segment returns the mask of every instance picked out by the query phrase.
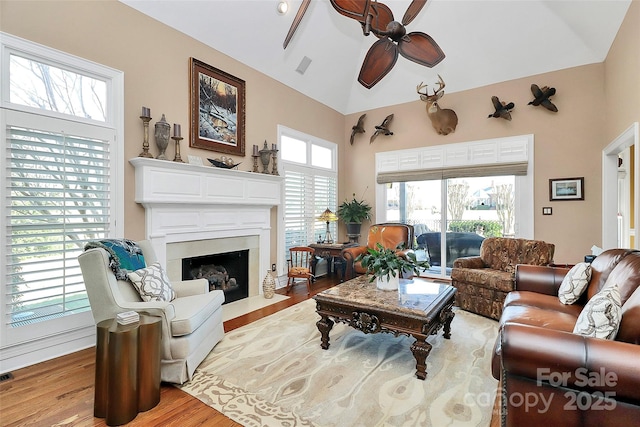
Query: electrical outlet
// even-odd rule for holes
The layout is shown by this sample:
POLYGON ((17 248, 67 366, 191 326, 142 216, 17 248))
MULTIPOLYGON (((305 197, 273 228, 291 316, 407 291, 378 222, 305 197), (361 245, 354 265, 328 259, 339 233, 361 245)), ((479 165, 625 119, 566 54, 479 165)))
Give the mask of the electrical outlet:
POLYGON ((271 269, 274 273, 276 270, 276 264, 274 264, 276 263, 272 264, 271 269))

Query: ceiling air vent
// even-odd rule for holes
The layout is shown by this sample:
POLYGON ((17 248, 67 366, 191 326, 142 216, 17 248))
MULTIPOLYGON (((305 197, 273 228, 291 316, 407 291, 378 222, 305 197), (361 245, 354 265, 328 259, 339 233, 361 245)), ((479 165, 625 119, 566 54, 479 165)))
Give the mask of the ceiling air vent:
POLYGON ((295 71, 303 75, 306 71, 310 64, 312 60, 308 57, 304 56, 295 71))

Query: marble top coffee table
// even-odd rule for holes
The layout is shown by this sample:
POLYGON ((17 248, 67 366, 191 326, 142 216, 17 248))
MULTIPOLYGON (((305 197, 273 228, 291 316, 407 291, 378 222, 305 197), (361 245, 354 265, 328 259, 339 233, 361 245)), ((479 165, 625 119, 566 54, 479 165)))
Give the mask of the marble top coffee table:
POLYGON ((407 280, 401 279, 399 289, 395 291, 383 291, 376 288, 375 283, 369 283, 370 276, 363 275, 321 292, 314 297, 317 304, 316 311, 322 317, 316 324, 321 334, 321 349, 329 349, 329 334, 335 322, 342 322, 367 334, 382 332, 415 337, 416 341, 410 347, 416 361, 416 377, 423 380, 427 377, 426 366, 426 359, 432 347, 426 340, 428 336, 436 334, 443 327, 443 337, 449 339, 451 322, 454 316, 452 309, 456 289, 450 285, 437 283, 421 278, 407 280))

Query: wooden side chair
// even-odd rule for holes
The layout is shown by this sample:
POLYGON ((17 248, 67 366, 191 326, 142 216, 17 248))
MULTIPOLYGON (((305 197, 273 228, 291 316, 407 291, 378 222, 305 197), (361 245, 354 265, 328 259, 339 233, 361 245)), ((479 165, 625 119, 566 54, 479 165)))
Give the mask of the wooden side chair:
POLYGON ((311 263, 315 252, 313 248, 307 247, 292 247, 290 250, 290 256, 288 260, 288 279, 286 292, 288 293, 296 283, 296 279, 302 279, 306 280, 308 292, 309 295, 311 292, 311 284, 313 277, 311 270, 311 263))

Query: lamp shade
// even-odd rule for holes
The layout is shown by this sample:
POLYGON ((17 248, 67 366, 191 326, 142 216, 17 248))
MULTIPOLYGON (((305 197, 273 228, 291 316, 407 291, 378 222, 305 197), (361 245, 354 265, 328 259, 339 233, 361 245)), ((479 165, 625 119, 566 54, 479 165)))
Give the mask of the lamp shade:
POLYGON ((329 222, 337 221, 338 219, 337 215, 327 208, 317 219, 318 221, 329 222))

